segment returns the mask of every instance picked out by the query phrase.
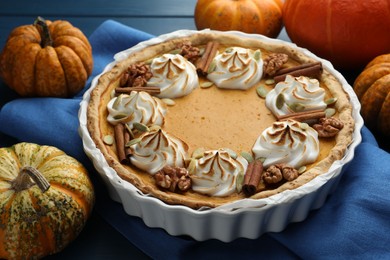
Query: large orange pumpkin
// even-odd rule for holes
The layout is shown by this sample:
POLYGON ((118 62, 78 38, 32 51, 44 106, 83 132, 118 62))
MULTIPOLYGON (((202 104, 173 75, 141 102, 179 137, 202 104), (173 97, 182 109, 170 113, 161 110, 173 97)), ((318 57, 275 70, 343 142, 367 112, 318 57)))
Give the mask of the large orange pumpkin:
POLYGON ((62 250, 80 233, 91 213, 95 198, 93 187, 85 168, 76 160, 55 147, 28 143, 20 143, 10 147, 0 149, 0 259, 38 259, 62 250))
POLYGON ((261 34, 270 37, 277 37, 282 28, 282 8, 283 4, 281 0, 198 0, 195 9, 194 17, 196 26, 198 30, 209 28, 209 29, 225 31, 232 30, 236 30, 248 33, 252 33, 261 34))
POLYGON ((67 21, 60 20, 52 22, 38 18, 33 25, 26 25, 15 28, 8 37, 6 44, 3 50, 0 54, 0 75, 6 84, 20 95, 25 96, 43 96, 66 97, 72 96, 81 90, 84 86, 89 76, 92 72, 93 64, 92 49, 88 40, 85 36, 78 28, 74 27, 67 21))
POLYGON ((286 0, 283 9, 283 19, 286 30, 291 40, 298 45, 306 48, 323 58, 330 60, 338 69, 352 69, 363 68, 370 60, 379 55, 390 52, 390 0, 286 0))

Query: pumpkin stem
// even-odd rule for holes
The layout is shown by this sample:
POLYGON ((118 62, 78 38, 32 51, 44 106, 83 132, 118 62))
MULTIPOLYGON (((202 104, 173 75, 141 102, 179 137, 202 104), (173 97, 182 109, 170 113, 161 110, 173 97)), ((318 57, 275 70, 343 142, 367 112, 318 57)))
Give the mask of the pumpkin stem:
POLYGON ((36 168, 29 166, 24 166, 20 171, 18 177, 15 178, 12 182, 12 188, 17 192, 24 190, 29 188, 35 184, 40 188, 42 192, 46 192, 50 187, 50 184, 46 179, 36 168))
POLYGON ((47 46, 52 46, 53 43, 51 35, 47 24, 44 18, 38 16, 34 22, 34 27, 35 25, 37 29, 40 34, 41 38, 41 47, 44 48, 47 46))

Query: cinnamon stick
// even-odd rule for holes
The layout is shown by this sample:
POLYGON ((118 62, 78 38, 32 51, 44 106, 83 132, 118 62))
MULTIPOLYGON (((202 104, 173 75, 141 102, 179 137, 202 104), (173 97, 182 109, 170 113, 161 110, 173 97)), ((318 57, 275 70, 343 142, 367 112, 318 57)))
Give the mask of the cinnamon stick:
POLYGON ((284 81, 287 75, 290 75, 295 77, 304 76, 315 78, 319 78, 323 70, 321 62, 312 62, 314 63, 309 63, 303 64, 293 67, 282 69, 277 72, 274 77, 275 84, 281 81, 284 81))
POLYGON ((131 140, 131 136, 129 132, 126 129, 124 132, 124 139, 125 151, 125 155, 127 159, 127 160, 131 157, 132 153, 131 149, 130 147, 126 147, 126 144, 131 140))
POLYGON ((258 185, 259 185, 261 178, 261 177, 263 170, 263 164, 260 160, 256 160, 250 163, 249 162, 244 178, 244 183, 242 189, 245 195, 247 196, 251 196, 256 193, 258 185))
POLYGON ((148 93, 152 95, 155 94, 160 94, 161 92, 160 88, 158 87, 118 87, 120 88, 115 88, 115 93, 120 94, 130 94, 131 91, 139 91, 137 92, 143 91, 148 93))
POLYGON ((219 43, 217 42, 208 42, 205 49, 204 53, 202 56, 196 63, 197 72, 202 75, 207 75, 208 71, 210 65, 217 53, 219 47, 219 43))
POLYGON ((319 110, 304 111, 300 112, 296 112, 280 116, 277 116, 277 120, 280 121, 288 119, 292 119, 301 122, 308 121, 313 119, 317 119, 325 117, 326 115, 324 110, 318 109, 319 110))
POLYGON ((117 153, 119 158, 119 161, 124 164, 125 163, 127 163, 127 159, 125 151, 125 147, 124 130, 124 125, 120 123, 114 126, 114 132, 116 144, 117 153))

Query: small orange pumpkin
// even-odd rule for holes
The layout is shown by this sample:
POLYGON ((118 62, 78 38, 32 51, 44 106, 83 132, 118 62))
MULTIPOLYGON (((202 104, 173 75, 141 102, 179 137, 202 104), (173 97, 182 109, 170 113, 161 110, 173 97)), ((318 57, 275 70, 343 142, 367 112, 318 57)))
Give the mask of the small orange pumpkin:
POLYGON ((283 9, 283 21, 287 32, 291 40, 299 46, 304 47, 321 57, 331 61, 338 69, 361 69, 371 60, 377 56, 383 54, 390 52, 390 0, 286 0, 283 9))
POLYGON ((95 198, 93 187, 86 170, 78 161, 53 146, 42 146, 31 143, 20 143, 10 147, 0 149, 0 259, 37 259, 61 251, 80 233, 91 213, 95 198))
POLYGON ((360 100, 362 108, 361 109, 361 113, 366 125, 371 129, 375 131, 378 131, 385 136, 390 136, 390 53, 388 54, 381 55, 375 58, 370 62, 356 79, 353 86, 356 94, 360 100))
POLYGON ((33 25, 26 25, 15 28, 8 37, 6 44, 0 55, 0 76, 8 86, 16 91, 19 95, 26 96, 40 96, 69 97, 74 95, 82 89, 92 71, 93 66, 92 49, 87 38, 78 28, 74 27, 67 21, 58 20, 53 22, 44 20, 39 17, 33 25))
POLYGON ((194 17, 196 26, 199 30, 209 28, 215 30, 227 31, 230 30, 236 30, 248 33, 254 33, 276 38, 282 29, 282 8, 283 4, 281 0, 198 0, 195 9, 194 17))

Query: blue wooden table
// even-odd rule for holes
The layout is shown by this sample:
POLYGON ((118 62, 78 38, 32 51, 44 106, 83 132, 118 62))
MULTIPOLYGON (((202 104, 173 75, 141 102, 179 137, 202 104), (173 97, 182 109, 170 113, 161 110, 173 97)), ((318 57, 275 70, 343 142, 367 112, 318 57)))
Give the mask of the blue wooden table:
MULTIPOLYGON (((46 19, 55 20, 61 19, 70 21, 75 26, 81 29, 87 37, 104 21, 111 19, 140 30, 156 35, 170 32, 180 29, 195 29, 193 14, 196 0, 143 0, 139 1, 127 0, 116 1, 100 0, 73 0, 59 1, 37 0, 1 0, 0 5, 0 49, 2 49, 8 35, 14 27, 26 24, 31 24, 38 15, 46 19)), ((111 259, 148 258, 145 254, 133 245, 111 226, 100 216, 95 212, 78 238, 62 252, 47 258, 58 259, 111 259)), ((0 81, 0 108, 7 102, 15 98, 15 94, 0 81)), ((13 139, 0 133, 0 146, 9 146, 17 142, 13 139)), ((289 40, 286 34, 283 30, 279 38, 289 40)), ((349 82, 353 81, 353 77, 349 77, 349 82)))

